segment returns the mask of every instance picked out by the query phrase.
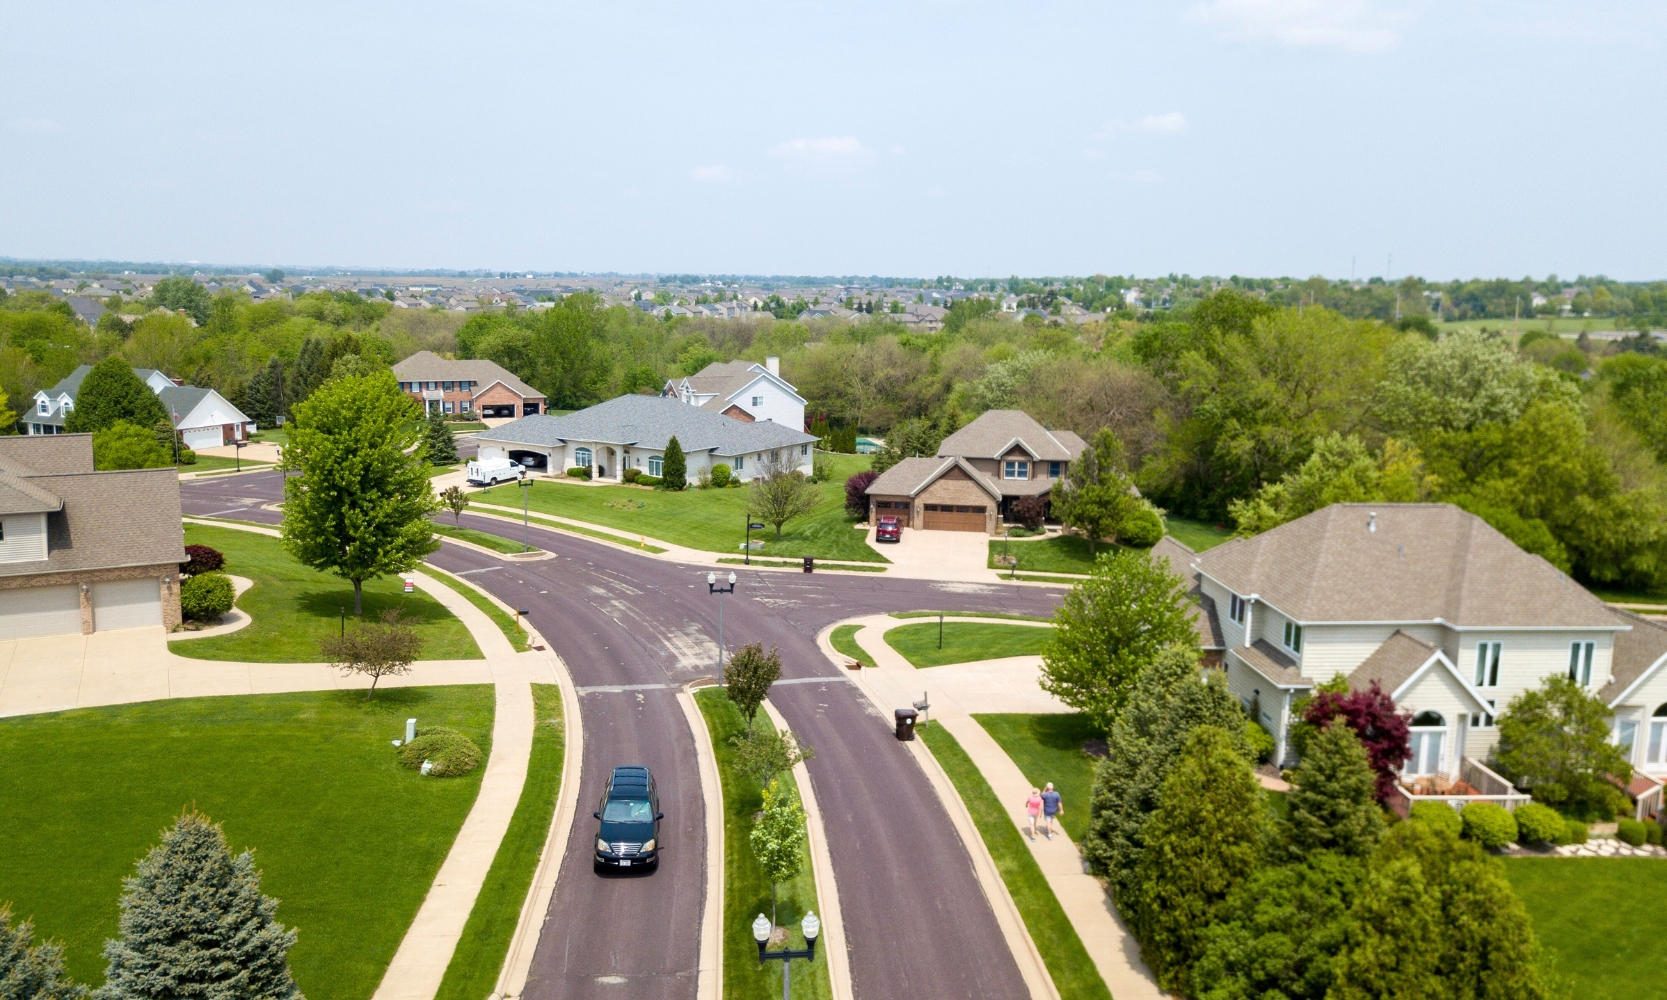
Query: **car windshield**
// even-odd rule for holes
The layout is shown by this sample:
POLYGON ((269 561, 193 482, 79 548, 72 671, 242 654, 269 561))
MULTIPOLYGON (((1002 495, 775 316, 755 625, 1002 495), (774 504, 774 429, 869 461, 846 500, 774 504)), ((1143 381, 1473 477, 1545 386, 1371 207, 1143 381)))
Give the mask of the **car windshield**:
POLYGON ((649 802, 641 800, 612 800, 607 803, 603 813, 603 820, 607 822, 649 822, 652 818, 649 802))

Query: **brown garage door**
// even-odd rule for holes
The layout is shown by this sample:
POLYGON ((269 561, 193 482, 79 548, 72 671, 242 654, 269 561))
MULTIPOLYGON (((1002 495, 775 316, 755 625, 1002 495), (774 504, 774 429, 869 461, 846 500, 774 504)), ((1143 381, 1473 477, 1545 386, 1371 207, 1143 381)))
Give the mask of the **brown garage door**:
POLYGON ((973 531, 983 532, 985 528, 986 507, 980 506, 961 506, 926 504, 924 507, 922 528, 930 530, 973 531))
POLYGON ((879 518, 888 516, 896 518, 900 527, 908 527, 910 519, 910 503, 905 501, 875 501, 875 517, 879 518))

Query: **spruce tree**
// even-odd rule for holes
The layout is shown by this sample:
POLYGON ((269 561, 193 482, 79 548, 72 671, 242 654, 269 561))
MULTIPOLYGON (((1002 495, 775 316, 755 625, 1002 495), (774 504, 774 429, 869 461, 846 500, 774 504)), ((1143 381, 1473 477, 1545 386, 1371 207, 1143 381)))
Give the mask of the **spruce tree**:
POLYGON ((208 1000, 303 1000, 287 966, 287 954, 298 936, 275 919, 278 901, 260 893, 260 876, 251 851, 232 856, 221 827, 195 811, 183 813, 163 838, 137 865, 135 874, 125 879, 121 901, 120 938, 106 942, 107 977, 95 1000, 169 1000, 199 996, 208 1000))
POLYGON ((86 988, 65 978, 62 972, 62 946, 55 941, 33 945, 33 927, 30 921, 13 924, 9 905, 0 905, 0 1000, 80 1000, 88 994, 86 988))
POLYGON ((459 460, 454 436, 442 413, 433 411, 427 418, 426 437, 428 448, 428 459, 432 465, 447 465, 456 464, 459 460))
POLYGON ((126 360, 119 356, 113 356, 97 364, 84 376, 76 395, 74 408, 65 419, 65 430, 72 433, 97 431, 107 428, 117 422, 126 422, 142 428, 154 427, 158 421, 170 420, 168 412, 154 392, 140 379, 126 360))
POLYGON ((686 459, 682 448, 676 436, 672 436, 669 441, 663 454, 661 487, 670 490, 683 490, 687 484, 686 477, 686 459))
POLYGON ((1375 796, 1376 776, 1365 751, 1351 728, 1336 718, 1309 741, 1307 754, 1294 774, 1289 799, 1290 815, 1287 827, 1288 848, 1299 858, 1317 850, 1333 850, 1354 857, 1365 857, 1374 849, 1385 826, 1375 796))
POLYGON ((1327 1000, 1420 1000, 1448 996, 1437 973, 1442 957, 1444 932, 1439 904, 1416 860, 1402 857, 1385 865, 1370 876, 1353 906, 1347 943, 1336 961, 1336 979, 1327 1000))

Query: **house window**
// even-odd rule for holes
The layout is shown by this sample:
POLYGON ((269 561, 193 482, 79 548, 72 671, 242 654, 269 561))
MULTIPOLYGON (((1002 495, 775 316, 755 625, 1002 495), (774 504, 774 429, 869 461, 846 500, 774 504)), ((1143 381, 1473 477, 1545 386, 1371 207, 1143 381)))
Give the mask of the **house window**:
POLYGON ((1287 621, 1284 626, 1284 645, 1293 652, 1300 653, 1302 646, 1302 626, 1293 622, 1287 621))
POLYGON ((1667 703, 1655 709, 1650 723, 1646 759, 1646 763, 1655 764, 1667 763, 1667 703))
POLYGON ((762 396, 754 396, 750 398, 752 407, 761 407, 764 401, 762 396))
POLYGON ((48 415, 50 412, 50 402, 44 398, 38 402, 38 413, 41 415, 48 415))
POLYGON ((459 406, 461 412, 470 412, 472 404, 470 400, 461 400, 459 406))
POLYGON ((588 467, 592 465, 592 453, 591 449, 584 447, 575 448, 574 455, 574 463, 576 467, 588 467))
POLYGON ((1412 721, 1410 747, 1411 752, 1403 769, 1403 774, 1410 776, 1433 775, 1439 773, 1445 732, 1445 720, 1438 712, 1426 711, 1418 714, 1412 721))
POLYGON ((1247 601, 1235 594, 1230 597, 1230 619, 1243 626, 1246 621, 1247 601))
POLYGON ((1048 475, 1050 479, 1059 479, 1062 473, 1062 462, 1054 461, 1050 461, 1048 465, 1048 475))
POLYGON ((454 387, 454 383, 451 381, 442 381, 442 389, 446 391, 453 391, 454 387))
POLYGON ((651 456, 648 461, 648 470, 650 475, 657 477, 662 476, 663 472, 663 456, 651 456))
POLYGON ((1584 687, 1590 686, 1592 679, 1592 670, 1595 647, 1595 641, 1578 641, 1571 644, 1568 676, 1571 680, 1584 687))
POLYGON ((1028 479, 1029 469, 1029 462, 1024 460, 1007 460, 1004 464, 1004 478, 1011 480, 1023 480, 1028 479))
POLYGON ((1499 664, 1502 646, 1501 642, 1482 642, 1478 644, 1474 681, 1477 687, 1498 687, 1499 664))
POLYGON ((1493 710, 1496 706, 1496 702, 1490 699, 1487 703, 1489 711, 1481 713, 1470 713, 1470 723, 1472 728, 1493 728, 1495 721, 1493 710))
POLYGON ((428 381, 426 385, 428 390, 434 390, 438 388, 438 383, 434 381, 428 381))
POLYGON ((443 407, 443 412, 448 413, 454 412, 454 403, 451 401, 444 401, 442 405, 443 407))
POLYGON ((1632 759, 1633 751, 1637 736, 1639 725, 1638 721, 1634 719, 1625 719, 1618 722, 1616 730, 1616 742, 1628 759, 1632 759))
POLYGON ((806 444, 800 446, 800 457, 807 457, 810 453, 810 446, 806 444))
POLYGON ((745 456, 736 456, 734 468, 735 471, 739 471, 745 468, 745 456))

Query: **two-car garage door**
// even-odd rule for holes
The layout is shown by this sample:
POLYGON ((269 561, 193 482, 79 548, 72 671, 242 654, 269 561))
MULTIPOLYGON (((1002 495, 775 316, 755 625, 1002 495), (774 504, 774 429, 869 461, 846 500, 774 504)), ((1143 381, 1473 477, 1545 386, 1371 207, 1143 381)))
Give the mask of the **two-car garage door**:
MULTIPOLYGON (((14 639, 80 634, 82 630, 79 588, 74 584, 0 590, 0 639, 14 639)), ((156 577, 94 583, 91 590, 95 631, 105 631, 158 625, 162 623, 160 585, 156 577)))
POLYGON ((984 532, 986 527, 986 508, 982 506, 970 506, 941 504, 924 504, 921 528, 928 530, 970 531, 984 532))

